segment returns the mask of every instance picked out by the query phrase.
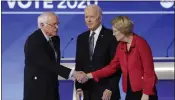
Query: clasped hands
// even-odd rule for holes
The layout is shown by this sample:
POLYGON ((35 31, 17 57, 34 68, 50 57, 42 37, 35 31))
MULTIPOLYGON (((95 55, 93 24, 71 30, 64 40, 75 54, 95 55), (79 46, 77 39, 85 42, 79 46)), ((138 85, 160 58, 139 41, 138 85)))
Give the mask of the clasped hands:
POLYGON ((73 76, 78 82, 83 84, 84 83, 88 81, 89 79, 93 78, 91 73, 89 73, 87 74, 82 71, 75 71, 73 75, 73 76))

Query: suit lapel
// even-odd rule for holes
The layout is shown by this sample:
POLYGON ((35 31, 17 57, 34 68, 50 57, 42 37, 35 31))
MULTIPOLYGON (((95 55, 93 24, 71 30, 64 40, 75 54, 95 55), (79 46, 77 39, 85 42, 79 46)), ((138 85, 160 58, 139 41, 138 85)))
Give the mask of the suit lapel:
POLYGON ((86 34, 84 40, 85 38, 85 41, 84 44, 85 42, 84 47, 86 49, 83 49, 87 51, 84 51, 88 53, 87 54, 88 58, 90 58, 89 51, 89 40, 90 32, 89 30, 86 34))
POLYGON ((103 43, 102 44, 104 36, 104 31, 105 29, 103 25, 102 28, 98 37, 95 48, 94 47, 93 59, 98 52, 99 52, 102 47, 103 43))
POLYGON ((44 49, 45 52, 49 52, 50 53, 48 54, 55 55, 53 50, 49 43, 46 39, 44 35, 40 29, 38 29, 36 33, 37 33, 38 37, 40 40, 41 41, 42 41, 41 44, 42 42, 42 46, 46 49, 44 49))

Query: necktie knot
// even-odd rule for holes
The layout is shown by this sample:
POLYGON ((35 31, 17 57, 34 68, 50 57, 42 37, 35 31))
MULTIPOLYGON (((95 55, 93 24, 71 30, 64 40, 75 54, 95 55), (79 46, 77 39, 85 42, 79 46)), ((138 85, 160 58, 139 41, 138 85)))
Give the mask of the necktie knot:
POLYGON ((92 32, 92 33, 89 39, 90 42, 94 42, 94 38, 95 32, 92 32))
POLYGON ((94 32, 92 32, 91 37, 92 37, 97 33, 94 32))
POLYGON ((52 39, 50 37, 49 39, 49 43, 52 43, 52 39))

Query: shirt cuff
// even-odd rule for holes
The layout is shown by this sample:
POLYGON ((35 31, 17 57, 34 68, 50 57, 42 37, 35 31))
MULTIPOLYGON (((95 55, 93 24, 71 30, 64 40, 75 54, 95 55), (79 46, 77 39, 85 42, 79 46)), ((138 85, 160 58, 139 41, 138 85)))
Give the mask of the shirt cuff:
POLYGON ((93 79, 97 82, 99 82, 99 78, 97 76, 96 72, 92 72, 91 75, 92 73, 93 79))
POLYGON ((75 71, 75 69, 72 69, 69 75, 68 79, 72 79, 73 77, 73 75, 75 71))

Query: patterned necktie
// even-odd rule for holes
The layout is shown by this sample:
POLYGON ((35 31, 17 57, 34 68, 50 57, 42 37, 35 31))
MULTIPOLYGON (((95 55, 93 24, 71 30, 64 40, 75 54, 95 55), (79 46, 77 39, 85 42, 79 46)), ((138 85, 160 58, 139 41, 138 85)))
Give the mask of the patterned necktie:
POLYGON ((92 58, 94 50, 94 38, 95 32, 93 32, 90 37, 89 40, 89 52, 90 58, 92 61, 92 58))
POLYGON ((54 46, 53 42, 51 38, 49 38, 49 43, 54 52, 55 56, 55 60, 57 61, 57 53, 54 46))

